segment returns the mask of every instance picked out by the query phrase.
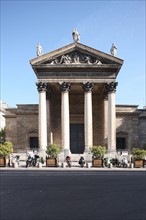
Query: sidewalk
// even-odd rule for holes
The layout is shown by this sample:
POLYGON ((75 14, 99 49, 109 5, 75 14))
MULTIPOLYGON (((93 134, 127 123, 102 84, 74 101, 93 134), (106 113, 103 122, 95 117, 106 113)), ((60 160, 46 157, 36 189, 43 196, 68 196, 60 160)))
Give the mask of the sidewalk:
POLYGON ((101 167, 101 168, 89 166, 90 167, 86 167, 86 164, 82 169, 79 165, 78 162, 74 162, 73 161, 72 166, 71 168, 66 166, 66 162, 65 164, 64 162, 65 166, 63 167, 62 168, 61 163, 59 163, 59 167, 46 167, 45 163, 40 169, 38 166, 32 167, 27 167, 26 169, 26 162, 24 161, 20 161, 20 163, 18 167, 17 168, 11 167, 0 167, 0 170, 20 170, 18 171, 23 170, 21 171, 26 170, 31 170, 31 171, 35 170, 40 171, 38 170, 48 171, 46 170, 51 171, 65 171, 63 170, 70 171, 146 171, 146 167, 144 168, 127 168, 111 167, 113 168, 101 167))

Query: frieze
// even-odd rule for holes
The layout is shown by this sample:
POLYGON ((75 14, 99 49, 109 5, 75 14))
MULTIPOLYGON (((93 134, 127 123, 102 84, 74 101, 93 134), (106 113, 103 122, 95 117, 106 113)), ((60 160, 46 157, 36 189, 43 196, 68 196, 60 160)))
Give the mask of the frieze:
POLYGON ((46 63, 47 64, 53 65, 62 64, 80 64, 97 65, 102 65, 102 61, 99 58, 91 56, 87 54, 84 54, 80 52, 76 51, 75 51, 71 53, 65 54, 46 63))
POLYGON ((113 74, 112 72, 39 72, 39 76, 42 77, 46 76, 49 77, 97 77, 102 76, 102 77, 114 75, 113 74))

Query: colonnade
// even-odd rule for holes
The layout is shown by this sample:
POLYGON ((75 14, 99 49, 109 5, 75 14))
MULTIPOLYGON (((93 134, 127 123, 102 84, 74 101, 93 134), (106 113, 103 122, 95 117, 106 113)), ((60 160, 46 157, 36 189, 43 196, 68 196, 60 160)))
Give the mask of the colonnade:
MULTIPOLYGON (((61 121, 62 143, 62 147, 64 150, 64 156, 66 156, 70 154, 70 133, 69 100, 70 83, 68 82, 62 82, 64 83, 60 83, 61 99, 61 121)), ((94 85, 94 84, 90 82, 85 82, 87 83, 83 83, 84 95, 84 116, 85 148, 85 152, 88 152, 90 147, 93 146, 93 130, 92 107, 92 92, 94 85)), ((107 119, 108 125, 108 150, 113 152, 116 148, 116 129, 115 125, 116 121, 115 102, 115 94, 117 83, 118 82, 112 82, 110 83, 106 83, 105 85, 105 89, 107 94, 108 100, 108 121, 107 119)), ((37 82, 39 83, 36 83, 39 94, 39 147, 41 151, 45 151, 47 144, 47 122, 46 103, 46 99, 47 83, 37 82)))

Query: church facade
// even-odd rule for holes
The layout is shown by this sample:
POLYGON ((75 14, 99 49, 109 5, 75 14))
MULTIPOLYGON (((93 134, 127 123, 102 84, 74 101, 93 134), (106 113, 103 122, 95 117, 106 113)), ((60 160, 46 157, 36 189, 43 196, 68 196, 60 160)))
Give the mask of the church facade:
POLYGON ((69 154, 82 154, 90 151, 90 147, 94 145, 101 145, 107 147, 108 152, 114 152, 117 150, 129 150, 134 147, 144 147, 146 143, 146 131, 145 127, 146 121, 146 109, 140 109, 135 105, 116 105, 115 102, 116 89, 118 85, 116 79, 123 64, 123 60, 92 48, 75 41, 76 42, 43 55, 41 54, 34 59, 30 60, 30 64, 38 79, 36 86, 38 91, 39 101, 39 105, 17 105, 17 108, 7 109, 6 120, 6 138, 14 144, 14 150, 38 149, 43 152, 50 143, 58 144, 62 149, 65 156, 69 154))

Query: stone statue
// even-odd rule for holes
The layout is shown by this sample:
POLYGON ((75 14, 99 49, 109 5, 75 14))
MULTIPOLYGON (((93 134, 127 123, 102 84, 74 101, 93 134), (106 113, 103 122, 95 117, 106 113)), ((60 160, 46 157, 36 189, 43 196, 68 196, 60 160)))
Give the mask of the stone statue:
POLYGON ((67 64, 71 63, 71 57, 68 55, 62 55, 60 62, 62 65, 62 63, 67 64))
POLYGON ((80 35, 77 30, 76 27, 72 32, 72 34, 74 42, 79 42, 80 40, 80 35))
POLYGON ((110 52, 112 56, 116 56, 117 54, 117 48, 115 44, 113 42, 110 52))
POLYGON ((43 52, 42 47, 40 43, 39 42, 36 48, 37 48, 37 56, 41 56, 43 52))

